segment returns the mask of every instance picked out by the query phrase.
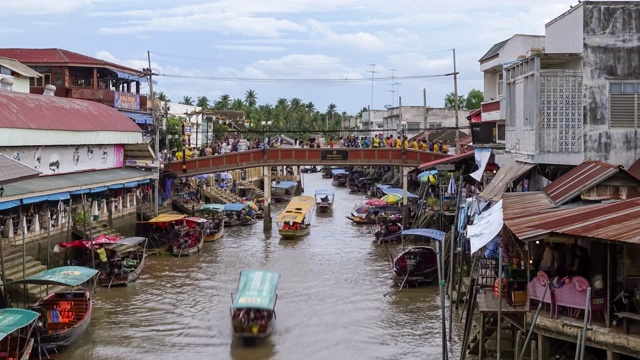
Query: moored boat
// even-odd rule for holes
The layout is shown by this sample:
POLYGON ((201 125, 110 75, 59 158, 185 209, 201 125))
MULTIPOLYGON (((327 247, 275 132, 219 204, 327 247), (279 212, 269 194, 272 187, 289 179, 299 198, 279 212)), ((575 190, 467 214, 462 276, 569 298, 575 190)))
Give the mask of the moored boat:
POLYGON ((276 316, 275 308, 277 300, 277 288, 279 281, 280 275, 275 272, 261 269, 245 269, 241 271, 237 289, 235 294, 232 294, 232 304, 230 310, 232 331, 235 336, 244 340, 259 339, 263 339, 267 337, 272 333, 276 316))
POLYGON ((210 242, 215 241, 219 239, 223 236, 224 232, 224 225, 225 219, 224 212, 225 204, 203 204, 200 208, 196 210, 196 215, 200 217, 205 218, 209 220, 209 226, 205 229, 204 238, 205 242, 210 242))
POLYGON ((295 196, 296 190, 298 187, 298 182, 294 181, 277 181, 272 187, 271 198, 273 202, 278 203, 288 202, 295 196))
POLYGON ((5 308, 0 310, 0 359, 5 360, 11 359, 16 360, 25 360, 30 358, 34 344, 34 329, 40 314, 34 311, 23 309, 5 308))
POLYGON ((414 246, 404 251, 394 259, 394 266, 393 270, 397 280, 402 286, 410 284, 416 286, 429 283, 438 278, 437 259, 437 255, 435 249, 429 246, 414 246))
POLYGON ((224 227, 237 226, 241 226, 252 225, 257 223, 256 216, 256 212, 249 204, 237 203, 230 204, 225 204, 224 211, 225 215, 224 222, 224 227))
POLYGON ((277 221, 279 227, 279 234, 285 239, 293 239, 301 237, 308 234, 310 231, 310 221, 315 204, 315 198, 310 196, 297 196, 292 199, 284 210, 279 215, 277 221))
POLYGON ((332 180, 332 185, 338 187, 345 187, 347 184, 349 174, 346 172, 342 169, 336 169, 332 170, 333 175, 334 173, 332 180))
POLYGON ((314 195, 316 202, 317 210, 319 213, 323 212, 328 212, 332 211, 335 194, 335 191, 331 189, 324 189, 320 190, 317 190, 314 195))
POLYGON ((183 219, 187 217, 187 215, 170 213, 168 214, 161 214, 154 218, 148 221, 148 224, 152 226, 148 233, 148 247, 154 249, 163 250, 169 250, 173 244, 179 237, 181 233, 177 227, 183 223, 183 219))
POLYGON ((40 355, 44 360, 50 355, 59 353, 65 348, 77 342, 85 333, 90 323, 93 306, 91 294, 95 285, 94 279, 98 273, 98 270, 86 267, 76 266, 64 266, 43 271, 27 278, 6 284, 34 284, 44 286, 68 286, 71 290, 52 293, 47 295, 32 305, 30 309, 42 315, 42 325, 38 327, 39 344, 34 351, 34 355, 40 355), (87 283, 91 289, 76 290, 76 287, 87 283))
POLYGON ((387 221, 386 220, 378 223, 378 230, 374 234, 376 243, 381 243, 396 242, 402 238, 398 236, 394 237, 392 236, 402 231, 402 227, 401 223, 393 219, 387 221))
POLYGON ((178 257, 185 256, 190 256, 199 253, 204 243, 204 230, 208 224, 208 220, 197 217, 186 217, 184 220, 179 239, 172 245, 173 255, 178 257))
POLYGON ((127 286, 136 281, 140 276, 144 267, 146 256, 146 247, 147 239, 143 237, 129 237, 112 244, 105 244, 104 247, 110 250, 109 264, 106 270, 101 272, 98 283, 101 287, 123 286, 127 286))

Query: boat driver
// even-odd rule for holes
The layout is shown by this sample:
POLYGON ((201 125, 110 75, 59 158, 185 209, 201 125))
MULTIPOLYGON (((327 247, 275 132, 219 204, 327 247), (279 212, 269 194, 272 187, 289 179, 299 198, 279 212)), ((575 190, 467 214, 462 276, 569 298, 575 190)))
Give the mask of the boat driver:
POLYGON ((324 203, 328 203, 329 202, 329 198, 328 195, 325 195, 322 199, 321 197, 321 201, 324 203))

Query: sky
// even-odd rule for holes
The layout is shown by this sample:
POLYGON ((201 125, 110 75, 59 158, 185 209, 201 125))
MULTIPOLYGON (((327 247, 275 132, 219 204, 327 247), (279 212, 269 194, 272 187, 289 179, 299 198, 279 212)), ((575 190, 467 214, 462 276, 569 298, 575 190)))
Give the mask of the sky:
POLYGON ((452 73, 454 68, 453 53, 455 48, 459 94, 465 95, 472 89, 482 90, 483 83, 478 60, 493 44, 517 34, 544 34, 545 24, 569 9, 578 0, 484 0, 250 0, 2 0, 0 4, 0 46, 20 48, 61 48, 138 69, 147 67, 147 50, 150 54, 152 70, 157 74, 154 91, 163 91, 175 103, 186 97, 206 96, 212 101, 224 94, 241 99, 249 88, 257 93, 258 104, 275 104, 278 98, 298 98, 305 102, 313 102, 318 110, 324 112, 330 103, 335 103, 338 112, 356 113, 365 106, 383 110, 386 105, 397 106, 401 96, 403 106, 422 106, 425 88, 428 107, 443 107, 445 95, 454 90, 452 73))

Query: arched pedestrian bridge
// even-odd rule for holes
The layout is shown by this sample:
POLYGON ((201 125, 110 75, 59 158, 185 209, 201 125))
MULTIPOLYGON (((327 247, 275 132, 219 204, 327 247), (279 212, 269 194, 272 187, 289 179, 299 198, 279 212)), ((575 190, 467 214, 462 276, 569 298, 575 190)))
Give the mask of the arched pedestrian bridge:
POLYGON ((409 167, 418 167, 422 164, 450 156, 446 154, 409 149, 393 148, 335 148, 331 149, 325 148, 320 149, 302 148, 269 148, 216 155, 191 159, 184 161, 173 161, 163 165, 165 171, 174 171, 178 177, 183 177, 232 170, 265 166, 309 166, 313 165, 326 166, 382 166, 387 165, 409 167))

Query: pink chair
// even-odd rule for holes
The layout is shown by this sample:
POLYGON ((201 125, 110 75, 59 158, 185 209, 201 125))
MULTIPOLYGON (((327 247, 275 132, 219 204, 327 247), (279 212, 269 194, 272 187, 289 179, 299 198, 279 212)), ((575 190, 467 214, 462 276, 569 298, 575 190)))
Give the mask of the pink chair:
MULTIPOLYGON (((555 296, 555 308, 554 313, 556 319, 558 316, 558 307, 563 306, 567 308, 569 317, 574 317, 577 313, 577 311, 585 309, 587 292, 590 284, 584 277, 576 276, 572 278, 570 283, 566 283, 562 286, 554 290, 555 296)), ((594 295, 592 290, 591 305, 591 312, 589 318, 589 323, 590 325, 593 312, 598 311, 602 311, 606 322, 608 323, 608 319, 605 296, 599 295, 594 295)))
POLYGON ((549 280, 547 274, 543 271, 539 271, 536 277, 531 280, 527 286, 528 290, 528 300, 527 309, 530 310, 531 306, 531 300, 540 301, 546 303, 550 305, 550 316, 554 318, 555 304, 555 298, 551 288, 548 289, 546 294, 544 294, 545 288, 549 280))

